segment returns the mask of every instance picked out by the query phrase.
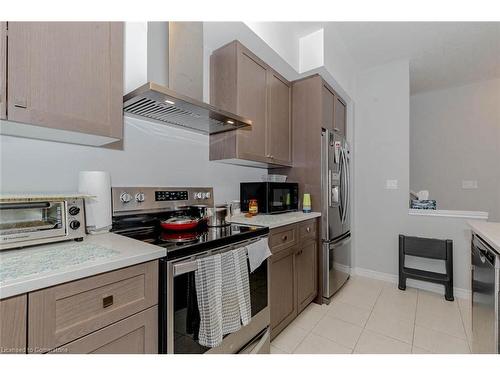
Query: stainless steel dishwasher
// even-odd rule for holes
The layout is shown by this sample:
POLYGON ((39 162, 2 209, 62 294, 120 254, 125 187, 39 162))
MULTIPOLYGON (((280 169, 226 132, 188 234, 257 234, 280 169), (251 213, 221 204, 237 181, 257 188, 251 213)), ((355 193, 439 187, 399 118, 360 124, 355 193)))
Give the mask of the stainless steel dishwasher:
POLYGON ((500 259, 499 254, 477 235, 473 234, 471 250, 472 274, 472 328, 473 334, 472 347, 473 353, 500 353, 499 340, 499 290, 500 284, 499 277, 500 259))

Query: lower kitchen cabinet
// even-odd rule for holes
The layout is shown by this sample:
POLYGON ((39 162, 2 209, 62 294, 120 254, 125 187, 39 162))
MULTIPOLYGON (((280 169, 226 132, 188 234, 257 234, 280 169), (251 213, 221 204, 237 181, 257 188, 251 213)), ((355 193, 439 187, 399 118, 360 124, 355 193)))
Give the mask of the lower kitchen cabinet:
POLYGON ((298 313, 299 313, 313 301, 317 293, 317 258, 318 246, 316 241, 309 241, 308 243, 301 246, 296 256, 297 293, 297 297, 298 313))
POLYGON ((270 275, 270 287, 271 339, 275 337, 299 315, 317 296, 318 241, 317 218, 307 221, 270 230, 269 241, 272 254, 270 262, 271 266, 270 275))
POLYGON ((22 354, 26 353, 26 330, 27 308, 27 294, 17 296, 0 300, 0 354, 22 354))
POLYGON ((154 260, 112 271, 0 300, 0 353, 68 353, 80 354, 90 353, 127 354, 158 353, 158 261, 154 260))
POLYGON ((272 336, 274 331, 280 331, 290 323, 297 315, 296 293, 295 270, 295 255, 296 247, 290 247, 271 257, 271 295, 270 308, 272 336))
POLYGON ((89 354, 153 354, 158 353, 158 308, 155 306, 150 308, 97 331, 56 349, 48 353, 89 354))

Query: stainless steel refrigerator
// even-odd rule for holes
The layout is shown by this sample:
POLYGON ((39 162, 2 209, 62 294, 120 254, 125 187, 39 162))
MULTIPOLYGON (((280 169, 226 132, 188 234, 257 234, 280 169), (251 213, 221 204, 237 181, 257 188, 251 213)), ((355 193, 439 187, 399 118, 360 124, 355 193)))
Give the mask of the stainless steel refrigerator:
POLYGON ((323 301, 328 304, 332 297, 344 284, 349 278, 351 271, 351 247, 350 214, 351 199, 350 172, 351 163, 349 146, 344 137, 330 130, 322 129, 321 156, 321 183, 322 205, 322 245, 323 267, 323 301))

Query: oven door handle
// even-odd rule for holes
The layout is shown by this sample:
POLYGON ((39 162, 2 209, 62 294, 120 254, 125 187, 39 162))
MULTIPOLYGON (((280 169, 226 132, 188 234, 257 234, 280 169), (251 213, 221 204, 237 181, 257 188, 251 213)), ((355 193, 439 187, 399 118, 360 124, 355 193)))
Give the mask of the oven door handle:
POLYGON ((182 275, 188 273, 196 271, 198 267, 196 260, 191 261, 177 264, 176 263, 173 267, 173 273, 174 277, 182 275))

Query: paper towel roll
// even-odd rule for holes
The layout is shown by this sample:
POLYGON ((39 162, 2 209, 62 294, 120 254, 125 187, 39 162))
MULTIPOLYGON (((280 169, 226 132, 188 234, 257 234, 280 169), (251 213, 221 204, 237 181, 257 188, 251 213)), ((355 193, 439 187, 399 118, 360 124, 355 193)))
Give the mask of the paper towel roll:
POLYGON ((109 173, 104 171, 81 171, 79 174, 79 183, 78 188, 80 193, 91 195, 94 197, 89 198, 85 198, 85 211, 86 227, 88 232, 93 233, 108 232, 111 228, 112 221, 111 200, 111 183, 109 173))

